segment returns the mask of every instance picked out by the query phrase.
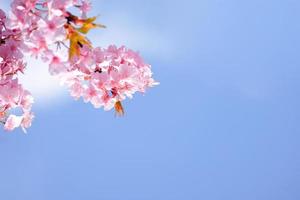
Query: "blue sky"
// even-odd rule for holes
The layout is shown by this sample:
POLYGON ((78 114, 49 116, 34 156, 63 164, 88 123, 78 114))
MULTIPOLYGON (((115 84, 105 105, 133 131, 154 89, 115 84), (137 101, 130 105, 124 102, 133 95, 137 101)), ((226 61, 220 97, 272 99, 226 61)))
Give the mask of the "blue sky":
MULTIPOLYGON (((0 199, 11 200, 63 200, 67 199, 80 200, 84 199, 119 200, 197 200, 201 199, 210 200, 300 200, 300 130, 299 126, 300 78, 300 24, 299 1, 293 0, 280 1, 196 0, 178 1, 164 0, 142 1, 132 0, 114 1, 94 1, 94 14, 101 14, 100 21, 108 26, 107 30, 96 31, 90 36, 100 45, 106 45, 114 42, 119 45, 123 44, 140 51, 147 61, 152 64, 155 78, 160 81, 161 85, 148 91, 145 95, 136 95, 133 100, 125 102, 126 114, 125 118, 115 118, 113 113, 93 109, 91 105, 78 101, 73 101, 64 90, 58 89, 46 81, 41 84, 35 80, 34 84, 27 85, 37 94, 35 108, 36 118, 27 136, 19 130, 12 133, 0 132, 0 199)), ((37 77, 32 72, 28 72, 28 77, 37 77)), ((44 72, 40 72, 42 80, 46 80, 44 72)), ((1 0, 1 7, 8 3, 1 0)))

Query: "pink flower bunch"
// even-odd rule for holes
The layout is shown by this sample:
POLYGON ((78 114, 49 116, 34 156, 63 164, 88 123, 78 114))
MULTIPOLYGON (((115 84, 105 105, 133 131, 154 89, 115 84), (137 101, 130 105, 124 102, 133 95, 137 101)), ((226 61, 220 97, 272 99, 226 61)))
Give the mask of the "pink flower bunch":
POLYGON ((17 76, 20 71, 22 73, 25 68, 25 63, 21 60, 23 59, 23 55, 21 51, 22 43, 20 39, 21 34, 20 30, 16 29, 11 30, 6 27, 6 16, 4 12, 0 9, 0 122, 4 124, 4 128, 7 130, 12 130, 17 127, 21 126, 24 130, 30 126, 33 118, 33 115, 31 111, 31 107, 33 102, 33 99, 30 93, 21 86, 18 82, 17 76), (16 111, 21 110, 21 114, 17 115, 11 113, 7 114, 12 110, 16 111))
POLYGON ((139 92, 145 92, 148 87, 151 87, 157 84, 153 79, 150 65, 144 63, 140 56, 135 52, 124 47, 117 48, 116 46, 109 46, 106 50, 99 47, 94 49, 84 48, 81 52, 82 56, 77 57, 72 60, 72 67, 67 72, 63 72, 61 77, 70 89, 71 95, 77 99, 83 96, 84 102, 90 102, 97 108, 103 106, 105 110, 109 110, 113 108, 117 102, 120 102, 126 99, 126 97, 132 98, 134 93, 139 92))
POLYGON ((124 47, 119 48, 113 45, 107 48, 93 47, 91 42, 86 36, 90 30, 97 28, 104 28, 105 26, 95 23, 96 17, 87 17, 88 12, 91 8, 91 3, 87 0, 13 0, 11 6, 11 11, 8 19, 4 12, 0 10, 0 82, 0 119, 6 130, 12 130, 17 127, 21 126, 24 130, 30 126, 33 115, 30 111, 33 99, 28 91, 24 90, 18 82, 17 75, 25 69, 25 64, 22 60, 24 54, 28 54, 36 58, 40 58, 45 62, 49 64, 49 74, 59 77, 64 84, 68 86, 71 94, 75 99, 83 98, 85 102, 90 102, 94 107, 99 108, 103 106, 104 110, 109 110, 115 108, 117 114, 122 115, 125 113, 121 102, 127 98, 132 98, 136 92, 145 92, 147 88, 154 86, 157 84, 152 77, 151 65, 145 63, 138 53, 124 47), (12 109, 20 107, 23 114, 19 116, 11 114, 12 109), (78 8, 78 17, 69 10, 76 12, 72 8, 78 8))

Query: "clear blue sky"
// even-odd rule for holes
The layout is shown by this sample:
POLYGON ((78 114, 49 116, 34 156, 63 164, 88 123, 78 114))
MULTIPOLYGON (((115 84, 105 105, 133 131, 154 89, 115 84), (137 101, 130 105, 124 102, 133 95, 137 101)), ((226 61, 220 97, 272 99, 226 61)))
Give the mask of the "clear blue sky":
MULTIPOLYGON (((300 200, 300 47, 300 0, 254 0, 250 1, 230 0, 188 0, 184 1, 164 0, 141 1, 135 0, 108 0, 98 1, 94 0, 94 13, 101 13, 101 22, 109 26, 107 31, 113 31, 114 23, 124 27, 130 24, 126 34, 133 34, 130 39, 115 37, 117 44, 124 43, 141 52, 147 61, 152 64, 156 79, 160 81, 161 85, 148 91, 145 96, 138 95, 132 100, 125 103, 127 115, 123 118, 115 118, 113 113, 93 109, 91 105, 74 101, 66 95, 57 95, 59 103, 35 106, 36 119, 27 136, 19 130, 9 134, 0 131, 0 199, 7 200, 142 200, 300 200)), ((94 33, 101 41, 101 33, 105 39, 105 30, 94 33)), ((119 35, 123 34, 121 29, 119 35)))

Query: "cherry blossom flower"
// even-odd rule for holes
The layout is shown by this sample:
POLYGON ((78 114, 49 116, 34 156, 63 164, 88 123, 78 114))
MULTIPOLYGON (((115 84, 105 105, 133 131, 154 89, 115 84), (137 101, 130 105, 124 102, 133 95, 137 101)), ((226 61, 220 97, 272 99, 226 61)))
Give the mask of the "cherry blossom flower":
POLYGON ((23 120, 22 116, 10 115, 7 119, 4 126, 5 130, 11 131, 20 126, 21 126, 22 118, 23 120))

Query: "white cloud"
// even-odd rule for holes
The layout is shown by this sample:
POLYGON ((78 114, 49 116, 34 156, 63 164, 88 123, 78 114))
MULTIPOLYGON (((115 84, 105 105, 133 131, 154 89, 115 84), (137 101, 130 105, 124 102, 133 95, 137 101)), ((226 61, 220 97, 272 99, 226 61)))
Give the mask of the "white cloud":
POLYGON ((62 96, 66 93, 66 88, 62 87, 57 79, 49 74, 48 69, 48 64, 44 63, 41 61, 33 59, 28 59, 27 64, 27 69, 25 70, 25 74, 20 76, 20 81, 26 89, 30 91, 34 97, 35 98, 35 102, 39 105, 43 105, 51 103, 56 103, 62 100, 62 96))

